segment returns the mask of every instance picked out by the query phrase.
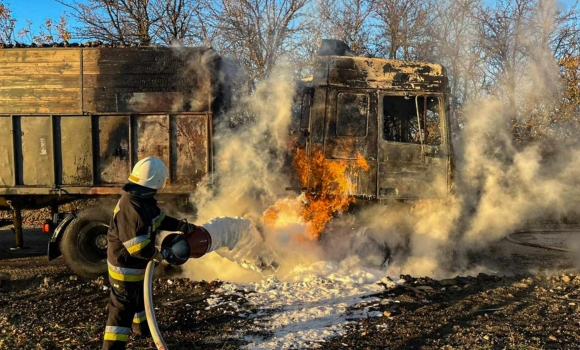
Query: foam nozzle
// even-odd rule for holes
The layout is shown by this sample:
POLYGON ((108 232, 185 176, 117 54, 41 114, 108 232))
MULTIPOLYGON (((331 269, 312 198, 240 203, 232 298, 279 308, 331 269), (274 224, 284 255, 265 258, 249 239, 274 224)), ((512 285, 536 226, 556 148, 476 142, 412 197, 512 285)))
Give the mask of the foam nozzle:
POLYGON ((200 226, 195 226, 195 229, 186 234, 173 233, 166 236, 163 240, 161 246, 161 251, 166 261, 173 265, 182 265, 190 258, 199 258, 209 252, 212 241, 211 236, 207 230, 200 226))
POLYGON ((189 259, 191 250, 189 245, 187 241, 183 235, 174 233, 175 234, 170 234, 163 239, 161 246, 161 251, 164 257, 167 262, 172 265, 182 265, 189 259))

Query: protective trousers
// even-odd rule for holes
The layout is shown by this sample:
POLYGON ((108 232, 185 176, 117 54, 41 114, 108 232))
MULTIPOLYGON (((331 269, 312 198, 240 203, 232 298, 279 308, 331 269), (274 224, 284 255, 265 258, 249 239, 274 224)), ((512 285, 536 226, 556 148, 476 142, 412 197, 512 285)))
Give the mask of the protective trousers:
POLYGON ((143 281, 138 282, 126 282, 122 285, 113 285, 111 289, 109 305, 109 314, 106 326, 102 350, 110 350, 125 349, 131 330, 138 335, 150 335, 145 312, 143 293, 143 281))

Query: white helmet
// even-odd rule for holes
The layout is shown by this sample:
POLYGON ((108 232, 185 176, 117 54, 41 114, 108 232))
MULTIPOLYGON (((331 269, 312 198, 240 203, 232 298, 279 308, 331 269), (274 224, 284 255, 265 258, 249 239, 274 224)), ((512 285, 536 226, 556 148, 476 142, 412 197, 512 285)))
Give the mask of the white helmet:
POLYGON ((134 167, 130 175, 128 180, 133 183, 152 189, 160 189, 164 187, 166 180, 169 176, 166 165, 159 159, 155 157, 147 157, 140 160, 134 167))

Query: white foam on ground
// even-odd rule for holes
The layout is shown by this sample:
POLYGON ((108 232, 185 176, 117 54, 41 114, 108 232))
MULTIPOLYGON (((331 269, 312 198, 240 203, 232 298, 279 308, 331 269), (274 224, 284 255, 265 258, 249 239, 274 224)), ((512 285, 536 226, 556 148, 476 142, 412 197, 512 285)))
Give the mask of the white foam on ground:
POLYGON ((275 274, 266 277, 258 272, 242 268, 244 260, 257 254, 261 256, 273 253, 260 243, 259 235, 244 219, 221 217, 212 219, 204 225, 216 240, 235 242, 235 249, 222 248, 199 259, 192 259, 184 266, 186 276, 195 280, 204 279, 210 280, 217 279, 224 281, 217 294, 207 299, 208 308, 221 308, 225 303, 237 310, 239 305, 225 299, 223 294, 236 294, 245 298, 250 304, 239 310, 239 316, 248 318, 256 332, 272 334, 263 338, 257 335, 239 334, 248 342, 245 349, 265 349, 320 348, 328 338, 342 334, 346 324, 357 318, 382 317, 382 313, 370 311, 365 307, 349 310, 354 305, 364 302, 378 302, 378 298, 372 295, 385 291, 384 285, 378 284, 385 275, 385 271, 364 267, 359 258, 353 255, 338 262, 326 260, 315 242, 299 239, 305 232, 305 227, 292 222, 283 226, 278 226, 270 238, 281 250, 277 251, 281 268, 275 274), (257 309, 256 313, 248 315, 247 309, 257 309))
POLYGON ((282 278, 271 277, 255 283, 244 284, 224 283, 220 291, 227 294, 234 294, 243 291, 247 300, 262 312, 252 316, 255 330, 272 332, 273 336, 265 339, 255 336, 245 336, 248 342, 247 349, 269 349, 314 348, 322 347, 325 339, 342 333, 344 325, 352 319, 383 316, 380 312, 370 312, 366 309, 349 312, 349 307, 362 302, 371 302, 379 299, 370 295, 384 291, 384 287, 376 283, 385 275, 383 271, 361 268, 358 258, 348 258, 341 262, 318 262, 308 266, 298 266, 282 278))

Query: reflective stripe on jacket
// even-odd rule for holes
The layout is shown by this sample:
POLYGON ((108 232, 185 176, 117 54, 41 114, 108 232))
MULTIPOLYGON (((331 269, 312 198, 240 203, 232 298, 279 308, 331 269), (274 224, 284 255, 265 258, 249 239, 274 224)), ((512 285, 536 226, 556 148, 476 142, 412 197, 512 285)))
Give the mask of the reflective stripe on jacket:
POLYGON ((109 341, 120 341, 127 342, 130 334, 131 332, 131 328, 126 327, 110 326, 106 326, 104 338, 104 340, 109 341))

